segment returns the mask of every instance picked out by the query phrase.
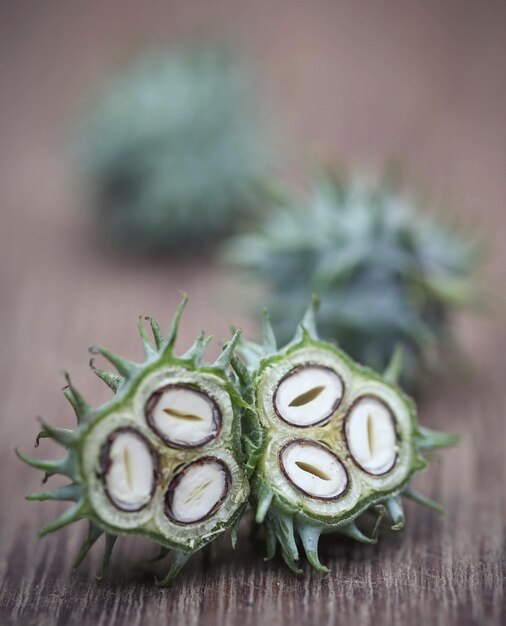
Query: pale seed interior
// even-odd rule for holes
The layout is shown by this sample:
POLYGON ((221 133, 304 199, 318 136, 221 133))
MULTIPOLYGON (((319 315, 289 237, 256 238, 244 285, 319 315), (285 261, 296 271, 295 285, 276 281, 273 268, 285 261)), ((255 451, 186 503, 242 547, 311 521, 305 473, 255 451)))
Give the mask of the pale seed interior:
POLYGON ((107 469, 105 480, 108 494, 112 502, 119 508, 126 511, 135 511, 140 509, 150 501, 154 490, 154 458, 147 442, 134 432, 125 431, 117 433, 112 441, 108 452, 107 469))
POLYGON ((352 407, 346 418, 346 437, 349 450, 357 464, 367 472, 374 475, 380 475, 390 470, 395 463, 398 451, 396 431, 393 415, 383 402, 371 397, 365 397, 358 400, 352 407))
POLYGON ((160 395, 151 411, 150 420, 156 431, 166 440, 177 444, 189 446, 196 446, 206 441, 217 433, 216 413, 218 411, 213 401, 202 393, 185 386, 175 386, 169 388, 160 395))
POLYGON ((274 404, 276 411, 283 420, 296 426, 306 427, 319 422, 332 415, 343 395, 343 384, 339 376, 329 368, 309 365, 301 367, 281 381, 275 393, 274 404))
POLYGON ((335 454, 325 447, 310 441, 301 440, 293 442, 285 446, 282 451, 280 461, 288 478, 297 488, 314 497, 327 498, 337 497, 345 491, 348 481, 346 470, 335 454))
POLYGON ((169 487, 170 499, 170 516, 177 522, 183 524, 189 524, 205 518, 213 512, 221 504, 229 489, 227 472, 222 463, 211 459, 196 462, 183 470, 182 474, 175 477, 169 487))

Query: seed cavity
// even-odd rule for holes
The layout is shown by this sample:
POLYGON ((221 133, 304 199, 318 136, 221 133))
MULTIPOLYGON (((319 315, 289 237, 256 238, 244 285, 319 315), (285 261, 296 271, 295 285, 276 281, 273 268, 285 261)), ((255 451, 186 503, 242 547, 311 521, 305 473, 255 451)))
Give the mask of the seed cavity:
POLYGON ((373 475, 381 475, 392 469, 397 459, 397 439, 394 416, 390 408, 381 400, 373 396, 363 396, 353 404, 345 419, 345 435, 350 454, 357 465, 366 472, 373 475))
POLYGON ((325 386, 318 386, 298 396, 292 400, 289 405, 291 407, 298 406, 302 406, 309 403, 317 397, 325 388, 325 386))
POLYGON ((191 504, 197 502, 211 485, 213 481, 207 481, 201 485, 197 485, 189 494, 187 498, 184 502, 185 505, 191 504))
POLYGON ((292 425, 300 427, 306 427, 320 423, 331 417, 338 407, 342 398, 344 387, 341 378, 331 369, 323 366, 311 365, 304 365, 294 370, 282 379, 278 386, 273 399, 274 410, 280 419, 292 425))
POLYGON ((331 480, 331 478, 320 468, 308 463, 301 461, 296 461, 295 463, 300 469, 313 475, 323 480, 331 480))
POLYGON ((207 394, 189 385, 179 384, 165 386, 153 393, 146 404, 145 410, 146 420, 155 433, 169 446, 177 448, 193 448, 201 446, 218 436, 221 426, 221 413, 216 402, 207 394))
POLYGON ((143 435, 133 429, 124 428, 116 431, 110 435, 102 447, 101 454, 101 466, 105 489, 107 495, 115 507, 123 511, 131 512, 141 510, 149 503, 155 490, 157 470, 156 455, 143 435))
POLYGON ((374 456, 375 450, 375 429, 371 413, 367 413, 367 441, 369 453, 370 457, 374 456))
POLYGON ((134 471, 132 467, 132 462, 131 453, 128 447, 129 446, 125 446, 123 450, 123 462, 125 469, 126 474, 126 478, 129 489, 133 489, 134 483, 134 471))
POLYGON ((231 475, 229 469, 223 461, 214 457, 205 457, 185 466, 172 480, 166 494, 165 514, 174 522, 181 525, 192 524, 206 519, 218 510, 225 500, 231 484, 231 475))
POLYGON ((190 414, 186 414, 182 412, 175 410, 177 409, 164 408, 163 410, 167 415, 175 417, 181 419, 192 421, 202 421, 202 416, 190 414))
POLYGON ((335 499, 344 493, 348 485, 348 477, 345 467, 334 453, 326 446, 317 442, 302 439, 290 442, 283 447, 280 453, 280 466, 285 476, 295 488, 307 495, 321 499, 335 499))

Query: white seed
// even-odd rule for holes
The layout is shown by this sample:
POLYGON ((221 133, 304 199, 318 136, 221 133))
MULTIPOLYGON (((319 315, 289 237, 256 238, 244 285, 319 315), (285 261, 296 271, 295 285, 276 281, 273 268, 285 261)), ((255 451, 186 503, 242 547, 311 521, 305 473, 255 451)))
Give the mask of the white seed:
POLYGON ((274 398, 274 407, 278 415, 285 421, 296 426, 304 427, 316 424, 325 420, 335 412, 343 394, 343 383, 339 376, 332 370, 326 367, 308 365, 300 367, 282 380, 277 389, 274 398))
POLYGON ((228 491, 230 484, 230 472, 223 462, 211 457, 205 457, 185 467, 172 481, 167 492, 167 513, 175 521, 182 524, 190 524, 206 518, 220 506, 228 491))
POLYGON ((343 465, 332 451, 325 446, 316 442, 304 440, 297 440, 287 445, 282 449, 280 457, 283 471, 288 478, 298 489, 311 496, 326 499, 334 498, 345 492, 348 482, 347 473, 343 465))
POLYGON ((390 409, 379 399, 367 396, 360 399, 352 406, 345 420, 345 433, 349 450, 356 463, 365 471, 374 475, 380 475, 389 471, 395 463, 397 455, 397 440, 394 419, 390 409))
POLYGON ((202 445, 216 436, 219 431, 220 423, 220 412, 215 402, 209 396, 186 385, 170 385, 153 395, 147 405, 146 413, 148 421, 157 434, 168 443, 180 447, 194 447, 202 445))
POLYGON ((105 476, 106 490, 111 501, 119 508, 126 511, 136 511, 141 509, 150 501, 154 491, 155 471, 155 460, 147 442, 141 435, 132 430, 125 429, 115 433, 106 444, 107 455, 103 462, 105 469, 105 476))

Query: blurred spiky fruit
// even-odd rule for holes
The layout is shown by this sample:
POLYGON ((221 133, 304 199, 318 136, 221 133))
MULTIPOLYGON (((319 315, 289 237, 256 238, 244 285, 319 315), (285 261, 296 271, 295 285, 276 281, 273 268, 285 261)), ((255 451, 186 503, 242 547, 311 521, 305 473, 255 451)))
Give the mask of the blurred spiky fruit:
POLYGON ((217 239, 231 232, 242 220, 251 219, 263 198, 261 180, 265 174, 268 158, 262 138, 250 76, 229 49, 210 44, 169 49, 149 49, 113 78, 103 93, 82 133, 79 154, 97 206, 99 223, 106 241, 150 253, 170 252, 174 250, 191 252, 214 245, 217 239))
POLYGON ((307 207, 290 200, 282 200, 256 234, 243 235, 233 240, 228 249, 228 258, 233 262, 251 270, 271 288, 269 308, 274 329, 281 342, 289 341, 311 293, 322 297, 319 325, 322 338, 337 341, 342 349, 359 361, 380 372, 385 368, 395 347, 402 346, 405 356, 402 384, 410 389, 437 360, 444 348, 453 343, 451 331, 451 312, 471 302, 473 293, 471 275, 477 261, 479 247, 444 220, 437 221, 422 211, 413 199, 403 194, 390 177, 380 181, 357 177, 347 179, 327 173, 317 179, 307 207))

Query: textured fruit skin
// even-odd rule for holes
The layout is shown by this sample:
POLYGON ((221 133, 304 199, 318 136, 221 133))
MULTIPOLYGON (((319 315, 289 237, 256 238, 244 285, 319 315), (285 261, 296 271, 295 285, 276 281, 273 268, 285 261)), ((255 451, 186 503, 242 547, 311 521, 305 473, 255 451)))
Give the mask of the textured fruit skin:
POLYGON ((376 182, 361 178, 341 179, 329 173, 317 178, 307 207, 287 197, 281 199, 256 234, 239 236, 228 248, 228 259, 252 271, 270 288, 270 298, 268 306, 274 330, 281 343, 289 341, 311 295, 316 294, 323 300, 318 320, 320 333, 325 340, 337 341, 343 350, 360 362, 380 372, 385 368, 396 345, 402 345, 404 352, 403 385, 409 390, 424 371, 440 357, 451 340, 449 324, 452 311, 471 302, 473 289, 470 276, 477 262, 478 247, 465 235, 423 213, 414 201, 399 191, 397 186, 387 180, 376 182))
POLYGON ((251 500, 256 512, 256 521, 263 524, 268 546, 268 557, 272 558, 279 543, 283 557, 289 568, 298 573, 299 549, 296 540, 298 535, 308 559, 315 568, 326 571, 318 556, 318 539, 322 533, 337 532, 367 543, 375 543, 384 509, 390 514, 393 530, 404 527, 404 517, 400 496, 404 495, 435 508, 439 506, 410 489, 409 484, 414 474, 428 465, 421 451, 453 445, 457 437, 428 430, 418 426, 414 402, 394 383, 400 372, 401 363, 398 351, 384 377, 358 364, 335 345, 319 340, 314 321, 315 302, 301 323, 294 339, 282 349, 277 349, 275 336, 266 317, 264 321, 264 340, 262 346, 242 341, 237 349, 248 367, 238 371, 244 386, 250 389, 249 398, 253 408, 244 427, 245 446, 255 468, 251 482, 251 500), (338 408, 326 422, 308 428, 289 425, 271 412, 269 404, 279 380, 302 364, 322 365, 332 368, 344 381, 344 392, 338 408), (344 432, 345 417, 358 398, 373 395, 386 401, 393 412, 398 440, 397 459, 392 469, 380 476, 372 476, 355 464, 351 456, 344 432), (277 463, 279 449, 288 442, 300 439, 322 443, 334 452, 346 469, 349 480, 348 490, 333 503, 302 494, 283 476, 277 463), (371 537, 361 532, 355 522, 366 511, 381 513, 371 537))
POLYGON ((262 198, 259 181, 265 174, 268 160, 255 110, 253 91, 245 71, 232 52, 214 45, 195 45, 186 47, 147 50, 114 77, 102 95, 83 130, 79 146, 79 156, 94 195, 99 225, 106 242, 151 254, 192 251, 213 246, 219 238, 231 232, 241 221, 253 217, 262 198))
POLYGON ((147 336, 141 319, 139 326, 145 352, 145 361, 139 364, 128 361, 101 347, 93 348, 94 352, 102 354, 117 368, 118 375, 94 368, 95 373, 115 391, 114 399, 97 408, 90 407, 69 380, 64 392, 76 412, 79 424, 75 431, 54 428, 46 424, 38 439, 48 436, 64 446, 67 455, 60 461, 40 461, 18 454, 22 460, 50 475, 58 473, 67 476, 72 482, 67 487, 27 497, 34 500, 57 499, 74 501, 74 505, 59 518, 41 530, 43 536, 82 518, 90 521, 89 533, 75 564, 80 563, 91 546, 103 532, 107 538, 105 560, 106 565, 115 539, 119 535, 136 535, 151 539, 163 548, 162 555, 174 550, 171 570, 161 584, 168 584, 191 555, 213 540, 227 528, 238 524, 247 500, 249 489, 240 447, 240 412, 245 405, 227 370, 239 333, 237 333, 214 364, 202 364, 201 359, 209 339, 202 334, 186 354, 178 358, 173 351, 180 319, 185 304, 186 297, 177 311, 168 338, 163 337, 156 321, 149 319, 156 340, 153 347, 147 336), (183 382, 207 392, 222 410, 222 424, 218 436, 208 443, 189 449, 178 449, 167 445, 148 425, 144 408, 150 395, 167 384, 183 382), (125 428, 133 429, 148 441, 159 463, 154 497, 142 510, 129 512, 119 511, 108 498, 102 477, 101 452, 109 434, 125 428), (168 519, 164 512, 164 499, 169 483, 182 466, 207 456, 225 459, 232 476, 231 487, 221 507, 209 519, 180 527, 168 519))

